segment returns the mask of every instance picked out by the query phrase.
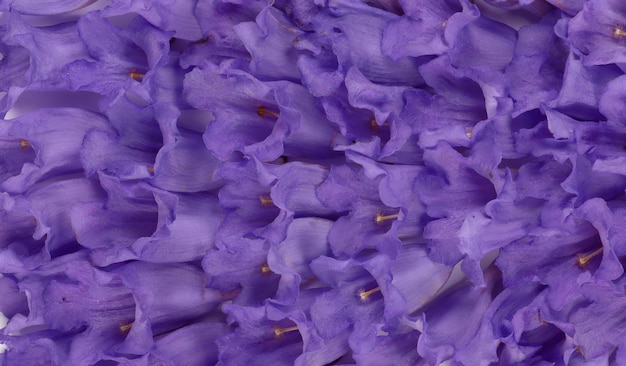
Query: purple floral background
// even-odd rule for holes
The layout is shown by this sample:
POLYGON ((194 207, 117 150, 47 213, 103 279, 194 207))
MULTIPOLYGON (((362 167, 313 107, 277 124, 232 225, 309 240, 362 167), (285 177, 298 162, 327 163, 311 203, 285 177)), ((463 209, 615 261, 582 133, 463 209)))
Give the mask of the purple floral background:
POLYGON ((626 148, 626 0, 0 0, 0 238, 1 366, 202 366, 363 365, 367 366, 626 365, 626 148))

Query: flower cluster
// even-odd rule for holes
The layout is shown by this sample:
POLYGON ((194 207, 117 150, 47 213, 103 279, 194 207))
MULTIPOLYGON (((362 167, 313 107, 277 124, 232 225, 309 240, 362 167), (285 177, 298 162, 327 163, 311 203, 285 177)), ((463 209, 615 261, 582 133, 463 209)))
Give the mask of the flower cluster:
POLYGON ((0 365, 137 365, 395 365, 626 365, 626 275, 621 261, 626 254, 626 2, 622 0, 111 0, 1 0, 0 54, 0 167, 0 310, 7 323, 0 336, 0 365))

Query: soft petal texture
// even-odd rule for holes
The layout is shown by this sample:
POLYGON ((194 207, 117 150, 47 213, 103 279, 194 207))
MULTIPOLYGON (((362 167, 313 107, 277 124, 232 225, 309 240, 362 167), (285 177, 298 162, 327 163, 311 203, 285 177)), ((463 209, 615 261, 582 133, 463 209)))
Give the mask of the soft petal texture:
POLYGON ((12 10, 22 14, 35 15, 49 15, 62 13, 72 11, 88 5, 95 0, 46 0, 42 2, 29 0, 4 0, 0 6, 10 6, 12 10))
POLYGON ((106 119, 100 115, 80 109, 59 108, 57 109, 43 109, 30 113, 11 121, 11 126, 7 132, 8 137, 24 140, 25 149, 32 147, 36 155, 32 163, 28 162, 23 165, 20 174, 5 181, 2 186, 4 190, 14 193, 22 193, 36 183, 53 175, 73 173, 81 169, 80 155, 80 148, 86 133, 93 128, 105 130, 110 130, 106 119))

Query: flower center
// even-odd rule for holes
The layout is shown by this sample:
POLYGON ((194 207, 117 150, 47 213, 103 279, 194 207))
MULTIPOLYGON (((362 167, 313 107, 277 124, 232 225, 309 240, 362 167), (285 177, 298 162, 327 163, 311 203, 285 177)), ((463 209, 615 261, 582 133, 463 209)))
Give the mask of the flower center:
POLYGON ((617 26, 615 26, 613 32, 613 38, 618 39, 619 39, 624 36, 626 36, 626 32, 623 27, 624 26, 619 25, 617 26))
POLYGON ((272 271, 267 263, 263 263, 260 267, 260 271, 264 274, 270 273, 272 271))
POLYGON ((361 289, 358 291, 358 295, 361 301, 366 302, 368 301, 369 296, 380 291, 380 287, 377 287, 367 291, 361 289))
POLYGON ((577 257, 577 262, 579 266, 583 267, 593 258, 599 254, 603 253, 603 247, 600 248, 587 255, 578 254, 577 257))
POLYGON ((135 322, 131 322, 131 323, 123 325, 120 326, 119 329, 121 333, 128 333, 132 327, 134 323, 135 322))
POLYGON ((273 205, 273 201, 269 196, 264 194, 264 195, 259 196, 259 200, 262 206, 265 207, 270 206, 268 205, 273 205))
POLYGON ((143 80, 144 74, 140 73, 135 69, 134 69, 129 72, 129 76, 131 76, 134 80, 139 81, 143 80))
POLYGON ((385 215, 384 214, 379 212, 379 213, 376 214, 375 220, 376 224, 381 224, 388 220, 393 220, 399 218, 399 214, 385 215))
POLYGON ((293 327, 281 328, 275 328, 274 331, 275 336, 278 337, 282 336, 285 333, 294 331, 298 330, 298 327, 296 326, 291 326, 293 327))
POLYGON ((20 147, 23 148, 27 148, 31 145, 30 144, 27 140, 22 139, 21 141, 20 139, 20 147))
POLYGON ((258 113, 259 117, 264 118, 267 116, 269 116, 277 118, 281 115, 278 113, 268 109, 264 106, 258 106, 257 109, 257 115, 258 113))

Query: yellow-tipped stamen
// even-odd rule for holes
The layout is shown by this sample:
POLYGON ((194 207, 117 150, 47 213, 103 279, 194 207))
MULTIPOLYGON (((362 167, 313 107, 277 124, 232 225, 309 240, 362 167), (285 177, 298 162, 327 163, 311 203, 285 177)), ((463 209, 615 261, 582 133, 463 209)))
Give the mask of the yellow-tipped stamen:
MULTIPOLYGON (((379 125, 377 120, 375 118, 371 118, 370 121, 370 130, 376 131, 381 125, 379 125)), ((389 126, 389 122, 387 121, 386 121, 382 123, 382 126, 389 126)))
POLYGON ((465 133, 467 137, 471 139, 473 135, 473 128, 469 127, 467 129, 466 127, 466 131, 465 133))
POLYGON ((443 21, 442 26, 445 27, 447 26, 448 22, 448 20, 444 20, 446 21, 443 21))
POLYGON ((263 263, 260 267, 261 272, 264 274, 270 273, 272 271, 267 263, 263 263))
POLYGON ((22 148, 26 148, 30 147, 30 143, 26 140, 22 139, 21 141, 20 139, 20 147, 22 148))
POLYGON ((618 39, 619 39, 622 37, 626 36, 626 32, 623 27, 624 26, 615 26, 613 32, 613 38, 618 39))
POLYGON ((265 195, 261 195, 260 197, 259 195, 259 200, 262 206, 265 207, 270 206, 268 205, 273 205, 273 201, 269 196, 265 195))
POLYGON ((124 325, 120 326, 119 328, 120 332, 125 333, 129 332, 132 327, 134 323, 132 321, 131 323, 124 325))
POLYGON ((277 118, 280 116, 279 113, 269 110, 265 107, 264 106, 261 106, 257 107, 257 115, 258 113, 259 117, 264 118, 267 116, 271 116, 277 118))
POLYGON ((154 174, 155 172, 154 166, 151 164, 147 164, 147 169, 150 174, 154 174))
POLYGON ((368 301, 368 297, 371 295, 380 291, 380 287, 377 287, 367 291, 362 290, 362 289, 358 291, 358 295, 361 300, 361 301, 365 302, 368 301))
POLYGON ((603 247, 600 248, 587 255, 578 254, 577 257, 577 262, 579 266, 583 267, 593 258, 599 254, 603 253, 603 247))
POLYGON ((141 81, 145 75, 141 73, 140 73, 135 69, 134 69, 129 72, 129 76, 131 76, 134 80, 139 81, 141 81))
POLYGON ((375 220, 376 224, 381 224, 386 221, 389 220, 393 220, 399 218, 399 214, 385 215, 379 212, 379 213, 376 214, 375 220))
POLYGON ((288 332, 297 331, 299 327, 295 326, 291 326, 293 327, 281 328, 275 328, 274 331, 275 336, 278 337, 282 336, 283 334, 288 332))

